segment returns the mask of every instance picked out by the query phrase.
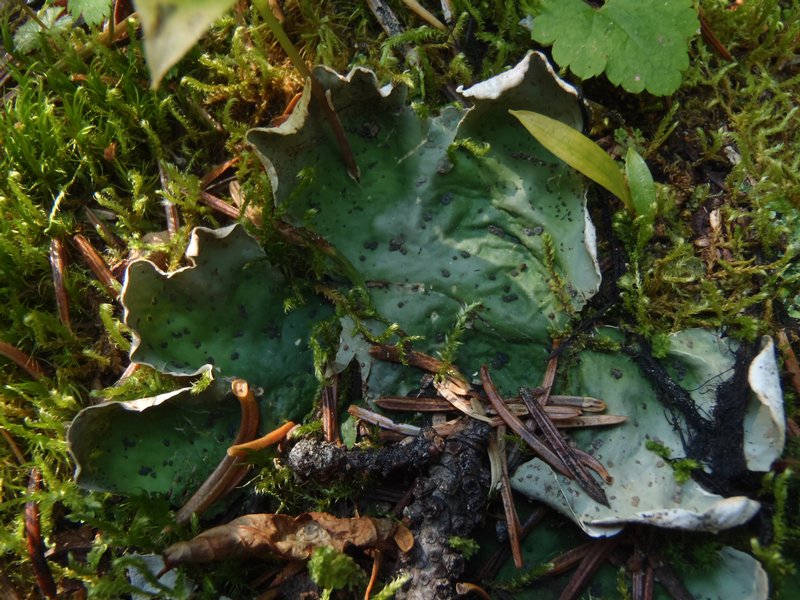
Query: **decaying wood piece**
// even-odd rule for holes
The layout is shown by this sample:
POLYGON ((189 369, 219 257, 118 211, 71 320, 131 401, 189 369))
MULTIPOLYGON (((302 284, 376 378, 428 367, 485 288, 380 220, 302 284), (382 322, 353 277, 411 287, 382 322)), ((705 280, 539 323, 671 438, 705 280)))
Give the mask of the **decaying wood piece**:
POLYGON ((408 552, 414 545, 414 538, 407 527, 390 519, 366 517, 339 518, 326 513, 311 512, 296 516, 277 514, 253 514, 240 517, 227 524, 209 529, 190 540, 176 543, 165 549, 163 555, 166 570, 185 563, 207 562, 227 558, 247 556, 257 557, 274 556, 289 560, 307 560, 317 547, 330 546, 342 552, 351 546, 362 548, 375 548, 408 552))
POLYGON ((333 443, 310 439, 302 439, 292 448, 287 457, 287 464, 297 477, 304 480, 326 481, 337 478, 380 476, 385 477, 394 471, 401 469, 421 469, 435 457, 440 455, 444 448, 444 440, 427 427, 420 435, 410 439, 409 443, 397 444, 372 450, 351 450, 333 443))
POLYGON ((402 556, 396 571, 411 573, 409 586, 397 594, 398 600, 447 600, 459 597, 454 585, 462 578, 465 566, 463 556, 451 548, 448 541, 453 536, 469 537, 475 526, 482 520, 488 494, 489 470, 486 449, 491 429, 488 424, 465 418, 464 428, 450 436, 445 443, 445 449, 438 462, 430 467, 427 474, 418 478, 413 487, 414 501, 405 508, 404 513, 415 540, 414 548, 402 556))

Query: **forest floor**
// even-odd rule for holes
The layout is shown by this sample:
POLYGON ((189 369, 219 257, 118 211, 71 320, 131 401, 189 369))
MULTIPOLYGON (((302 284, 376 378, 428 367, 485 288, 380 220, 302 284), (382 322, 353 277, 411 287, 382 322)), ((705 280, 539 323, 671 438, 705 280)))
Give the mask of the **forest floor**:
MULTIPOLYGON (((660 364, 677 332, 704 330, 739 347, 726 393, 742 401, 735 416, 712 415, 704 444, 686 444, 686 457, 714 467, 662 457, 704 489, 760 502, 760 512, 746 523, 718 535, 635 525, 610 538, 591 539, 566 518, 503 484, 490 492, 490 454, 507 444, 510 471, 532 456, 520 439, 474 419, 475 404, 490 406, 491 386, 458 373, 460 338, 491 317, 464 302, 436 346, 419 346, 437 357, 412 353, 403 323, 379 314, 366 297, 377 298, 381 282, 363 283, 331 236, 311 230, 320 206, 299 199, 314 178, 298 169, 296 190, 278 192, 248 131, 278 125, 289 116, 304 82, 256 9, 240 1, 152 88, 138 21, 120 1, 114 29, 48 2, 37 13, 19 3, 0 4, 0 212, 0 597, 306 598, 362 596, 372 568, 385 597, 435 598, 478 597, 645 598, 655 578, 655 597, 686 598, 682 577, 701 581, 729 548, 760 561, 774 597, 792 598, 800 555, 800 481, 797 477, 800 320, 800 4, 775 0, 701 1, 704 34, 692 38, 681 86, 668 96, 626 92, 601 75, 582 81, 567 69, 554 70, 578 89, 586 134, 620 164, 629 149, 642 155, 657 186, 656 203, 645 231, 621 201, 591 183, 586 206, 595 226, 601 283, 595 296, 576 309, 567 296, 564 322, 554 318, 529 380, 517 384, 564 394, 588 360, 579 352, 614 353, 665 384, 654 393, 669 406, 693 390, 669 386, 679 377, 660 364), (301 425, 274 450, 249 458, 250 470, 214 512, 175 519, 184 496, 89 491, 76 478, 76 450, 67 430, 78 414, 100 403, 149 398, 190 386, 196 398, 212 387, 208 373, 190 378, 130 360, 141 339, 121 296, 129 264, 145 257, 165 272, 196 264, 185 256, 195 227, 218 228, 236 223, 247 229, 287 292, 274 310, 292 324, 318 306, 320 316, 297 341, 309 363, 295 382, 290 358, 274 360, 288 370, 273 377, 282 394, 305 394, 303 409, 280 409, 301 425), (354 550, 305 562, 272 544, 240 559, 241 546, 215 550, 215 563, 181 565, 157 582, 164 548, 247 513, 293 515, 321 513, 338 519, 330 545, 356 543, 368 514, 392 530, 354 550), (743 458, 723 446, 740 443, 748 400, 747 365, 773 339, 785 414, 785 446, 769 468, 734 470, 743 458), (460 397, 461 413, 438 404, 432 419, 379 408, 362 398, 368 376, 354 362, 338 367, 345 332, 349 322, 373 345, 372 356, 418 367, 419 394, 438 401, 460 397), (406 430, 366 424, 376 412, 423 427, 406 430), (286 194, 307 212, 295 219, 273 199, 286 194), (523 569, 514 569, 510 547, 521 543, 523 569)), ((469 103, 456 91, 509 70, 534 49, 550 56, 551 48, 534 43, 523 17, 539 14, 542 2, 454 1, 452 18, 430 7, 445 24, 441 31, 403 3, 389 3, 398 20, 390 27, 363 3, 295 0, 283 5, 283 27, 305 62, 345 74, 356 66, 372 70, 381 85, 405 86, 413 113, 423 119, 469 103)), ((225 448, 233 442, 238 415, 209 432, 207 442, 225 448)), ((493 346, 482 360, 499 372, 509 358, 493 346)), ((456 149, 479 162, 480 141, 472 137, 456 149)), ((405 253, 405 237, 387 241, 393 259, 405 253)), ((690 434, 693 405, 681 413, 690 434)), ((102 433, 88 444, 102 446, 102 433)))

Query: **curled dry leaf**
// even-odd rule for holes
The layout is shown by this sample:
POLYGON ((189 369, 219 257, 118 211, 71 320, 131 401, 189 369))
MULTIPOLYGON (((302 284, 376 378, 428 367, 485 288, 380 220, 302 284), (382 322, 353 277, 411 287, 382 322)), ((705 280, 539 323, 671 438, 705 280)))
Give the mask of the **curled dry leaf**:
POLYGON ((185 563, 219 560, 227 557, 276 555, 284 559, 297 560, 308 559, 316 547, 331 546, 342 552, 351 545, 363 548, 396 548, 406 553, 414 546, 414 538, 406 526, 393 520, 367 517, 338 518, 326 513, 310 512, 295 517, 278 514, 253 514, 240 517, 227 524, 209 529, 191 540, 174 544, 165 549, 163 554, 165 565, 169 568, 185 563))

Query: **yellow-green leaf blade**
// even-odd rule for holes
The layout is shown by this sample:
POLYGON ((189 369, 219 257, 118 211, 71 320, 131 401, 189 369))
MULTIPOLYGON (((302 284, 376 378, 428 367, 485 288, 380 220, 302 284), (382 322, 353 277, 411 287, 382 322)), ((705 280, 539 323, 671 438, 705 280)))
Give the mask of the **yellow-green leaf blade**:
POLYGON ((628 188, 622 171, 615 161, 598 145, 578 131, 559 121, 535 112, 511 110, 510 114, 514 115, 539 143, 563 161, 622 200, 628 212, 633 212, 628 188))
POLYGON ((153 87, 157 87, 168 70, 190 50, 215 20, 222 16, 233 4, 233 0, 135 0, 135 5, 141 19, 144 32, 144 45, 145 55, 151 72, 153 87))

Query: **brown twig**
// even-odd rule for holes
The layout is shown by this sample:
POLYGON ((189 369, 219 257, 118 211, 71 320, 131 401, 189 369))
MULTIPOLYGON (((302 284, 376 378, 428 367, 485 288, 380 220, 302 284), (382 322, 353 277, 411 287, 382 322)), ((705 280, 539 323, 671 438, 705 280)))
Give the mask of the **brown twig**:
POLYGON ((572 477, 593 500, 608 507, 609 505, 607 497, 604 491, 592 477, 586 471, 581 461, 572 448, 566 442, 562 435, 556 428, 541 405, 536 401, 528 388, 522 387, 520 391, 520 395, 547 443, 572 473, 572 477))
POLYGON ((572 474, 560 458, 549 449, 527 428, 523 422, 509 411, 504 401, 499 395, 489 375, 487 366, 483 365, 480 370, 480 376, 487 397, 497 413, 513 431, 525 441, 541 459, 557 471, 568 478, 573 478, 572 474))
MULTIPOLYGON (((509 546, 502 545, 495 552, 483 566, 478 573, 476 580, 481 581, 494 578, 506 561, 510 550, 509 546)), ((520 539, 522 540, 540 523, 547 513, 547 508, 542 505, 538 505, 521 526, 520 539)))
POLYGON ((0 341, 0 355, 4 356, 19 366, 35 379, 40 380, 46 378, 46 373, 36 360, 21 350, 5 342, 0 341))
POLYGON ((201 188, 205 189, 213 182, 224 172, 239 162, 240 157, 236 156, 224 162, 214 166, 201 178, 200 183, 201 188))
POLYGON ((18 465, 23 465, 26 461, 24 456, 13 438, 9 432, 4 428, 0 426, 0 434, 6 441, 18 465))
POLYGON ((30 472, 28 491, 30 499, 25 506, 25 535, 28 554, 39 592, 47 598, 57 598, 57 587, 44 554, 44 546, 41 538, 40 519, 38 502, 34 499, 34 495, 41 489, 42 474, 38 468, 33 468, 30 472))
POLYGON ((376 584, 383 561, 383 552, 379 549, 376 548, 371 551, 367 551, 367 553, 372 555, 373 562, 369 581, 364 593, 364 600, 369 600, 372 590, 376 584))
POLYGON ((85 209, 85 213, 89 221, 99 236, 110 246, 119 252, 126 252, 126 247, 123 241, 115 234, 111 230, 106 223, 101 220, 92 210, 87 207, 85 209))
POLYGON ((103 286, 108 294, 115 299, 119 297, 120 283, 114 276, 106 263, 88 240, 82 234, 76 234, 72 239, 87 265, 92 271, 103 286))
POLYGON ((593 541, 582 559, 576 571, 559 597, 559 600, 577 600, 581 592, 588 584, 593 575, 610 554, 620 541, 619 536, 593 541))
POLYGON ((507 458, 504 441, 505 431, 505 426, 501 426, 496 429, 495 433, 499 449, 500 457, 501 479, 500 483, 501 487, 501 494, 506 520, 510 546, 515 566, 519 569, 524 566, 524 561, 521 549, 521 528, 513 497, 510 481, 507 458))
POLYGON ((470 388, 467 379, 452 366, 448 367, 441 361, 431 356, 411 349, 401 353, 399 347, 384 345, 371 346, 369 353, 371 357, 388 362, 413 366, 432 374, 442 374, 459 387, 459 393, 466 394, 470 388))
POLYGON ((694 600, 694 597, 677 574, 673 568, 659 557, 652 554, 648 554, 648 562, 654 573, 655 578, 666 590, 673 600, 694 600))
POLYGON ((199 201, 209 207, 210 207, 223 215, 237 220, 240 216, 240 210, 234 206, 215 196, 205 191, 201 191, 199 201))
POLYGON ((728 61, 734 61, 733 57, 727 49, 721 42, 714 33, 704 15, 701 8, 699 11, 699 19, 701 27, 701 35, 703 39, 719 56, 728 61))
POLYGON ((789 340, 784 329, 777 331, 778 346, 783 357, 786 371, 789 375, 792 385, 796 393, 800 396, 800 365, 797 356, 792 348, 789 340))
MULTIPOLYGON (((238 456, 231 456, 226 453, 217 467, 184 505, 176 512, 176 522, 180 524, 187 524, 194 513, 200 514, 239 483, 248 470, 248 466, 241 464, 238 456)), ((241 408, 241 417, 239 429, 234 445, 241 444, 251 441, 257 433, 259 420, 259 409, 253 393, 246 381, 240 379, 232 382, 232 391, 239 401, 241 408)))
POLYGON ((456 585, 456 594, 462 595, 473 594, 485 600, 491 600, 491 596, 481 587, 476 584, 467 582, 458 582, 456 585))
POLYGON ((263 436, 248 442, 232 445, 227 450, 228 456, 242 457, 253 451, 259 451, 278 443, 286 437, 291 430, 295 427, 295 423, 291 421, 287 421, 286 423, 263 436))
POLYGON ((50 250, 50 258, 57 310, 62 323, 69 331, 71 328, 70 324, 69 301, 65 286, 66 256, 62 239, 58 237, 54 237, 51 241, 50 250))
POLYGON ((321 405, 323 432, 325 440, 332 443, 336 443, 340 441, 338 422, 338 381, 334 378, 331 384, 324 387, 322 393, 321 405))

